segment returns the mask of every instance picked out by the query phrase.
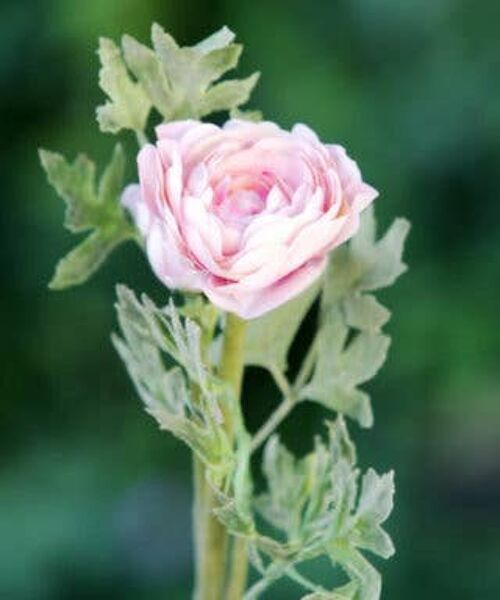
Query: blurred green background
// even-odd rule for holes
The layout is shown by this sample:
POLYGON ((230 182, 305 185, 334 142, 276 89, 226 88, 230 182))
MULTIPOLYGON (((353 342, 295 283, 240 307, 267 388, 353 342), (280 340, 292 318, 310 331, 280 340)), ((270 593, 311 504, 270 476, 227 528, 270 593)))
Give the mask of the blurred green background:
MULTIPOLYGON (((384 599, 497 600, 500 596, 500 345, 498 310, 500 291, 500 200, 497 192, 500 163, 500 4, 495 0, 290 0, 286 2, 226 0, 86 0, 2 0, 0 19, 0 99, 2 130, 1 293, 2 370, 0 400, 0 598, 8 600, 130 599, 188 599, 190 586, 190 463, 187 451, 144 414, 108 338, 114 326, 114 283, 120 281, 163 297, 143 258, 132 245, 122 248, 87 286, 64 293, 49 293, 46 285, 56 261, 75 242, 62 228, 62 204, 46 183, 35 151, 40 145, 73 156, 82 149, 103 164, 115 140, 98 132, 93 110, 103 97, 97 86, 97 40, 100 34, 117 38, 125 31, 147 42, 151 22, 156 19, 182 43, 193 43, 226 23, 247 46, 240 72, 263 71, 252 105, 285 126, 305 120, 326 140, 343 143, 362 166, 366 179, 383 192, 376 204, 382 225, 402 214, 414 223, 406 257, 412 269, 382 298, 395 312, 388 329, 394 338, 389 361, 372 386, 377 427, 365 433, 352 426, 362 465, 397 469, 397 506, 388 526, 399 552, 389 563, 378 563, 384 574, 384 599)), ((263 373, 250 371, 246 381, 245 409, 250 427, 255 428, 278 399, 263 373)), ((283 428, 287 443, 298 452, 305 451, 322 415, 311 405, 298 410, 283 428)), ((275 586, 266 597, 279 600, 298 597, 296 588, 275 586)))

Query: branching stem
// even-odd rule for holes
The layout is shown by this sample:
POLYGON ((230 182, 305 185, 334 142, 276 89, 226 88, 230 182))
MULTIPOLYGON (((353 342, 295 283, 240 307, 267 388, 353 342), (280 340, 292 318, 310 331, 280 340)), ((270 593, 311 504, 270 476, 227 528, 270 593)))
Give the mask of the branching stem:
POLYGON ((282 401, 268 419, 257 432, 252 439, 251 448, 252 453, 256 451, 278 427, 293 409, 299 400, 301 390, 307 382, 314 368, 317 350, 317 338, 315 338, 309 348, 293 386, 291 386, 281 370, 274 365, 269 365, 269 370, 277 386, 283 394, 282 401))

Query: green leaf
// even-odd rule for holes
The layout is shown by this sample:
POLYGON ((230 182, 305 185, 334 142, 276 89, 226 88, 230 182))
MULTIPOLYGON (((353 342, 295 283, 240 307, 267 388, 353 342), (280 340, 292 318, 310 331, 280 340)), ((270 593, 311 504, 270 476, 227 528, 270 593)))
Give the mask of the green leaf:
POLYGON ((380 333, 382 327, 388 320, 391 314, 372 295, 364 294, 364 290, 377 289, 393 282, 407 268, 402 261, 403 244, 408 231, 406 220, 398 219, 380 241, 376 241, 376 224, 373 211, 370 207, 363 216, 360 230, 350 243, 339 248, 332 253, 324 279, 321 300, 320 328, 317 337, 317 347, 315 367, 312 378, 300 393, 300 398, 314 400, 333 410, 345 414, 358 421, 362 427, 371 427, 374 421, 369 396, 358 387, 373 377, 385 361, 390 341, 388 337, 380 333))
POLYGON ((263 113, 258 110, 242 110, 235 108, 230 110, 230 117, 236 119, 245 120, 253 122, 257 122, 262 121, 263 117, 263 113))
POLYGON ((360 267, 357 283, 357 288, 361 290, 375 290, 392 285, 397 278, 408 269, 402 259, 404 244, 410 228, 409 222, 405 219, 396 219, 386 233, 379 241, 375 241, 376 225, 372 206, 365 213, 360 231, 352 240, 350 248, 354 260, 360 267))
POLYGON ((79 155, 72 165, 68 164, 65 158, 59 154, 41 149, 39 153, 41 162, 49 182, 66 204, 64 225, 69 231, 78 232, 87 230, 93 226, 97 204, 95 193, 95 164, 84 155, 79 155))
POLYGON ((97 108, 97 118, 101 130, 105 132, 117 133, 124 128, 140 132, 144 130, 151 107, 151 101, 140 83, 135 82, 131 79, 119 48, 111 39, 101 38, 98 52, 101 64, 99 75, 99 84, 102 90, 106 93, 110 100, 97 108))
POLYGON ((252 482, 250 470, 250 436, 246 433, 239 432, 237 436, 238 442, 233 471, 231 476, 229 493, 218 492, 220 506, 214 510, 214 514, 233 535, 251 538, 255 537, 256 529, 251 509, 252 487, 252 482))
POLYGON ((199 118, 215 111, 230 110, 246 102, 257 80, 257 74, 243 80, 233 80, 210 86, 227 72, 236 66, 242 49, 240 45, 232 43, 233 36, 227 27, 194 47, 179 47, 173 38, 158 25, 154 23, 152 31, 153 46, 163 71, 176 95, 176 101, 168 113, 162 115, 167 119, 188 117, 199 118))
POLYGON ((358 517, 371 521, 377 524, 384 522, 390 514, 393 508, 394 484, 394 473, 390 472, 380 477, 373 469, 369 469, 363 478, 358 508, 358 517))
MULTIPOLYGON (((242 50, 242 45, 233 43, 234 35, 226 26, 206 39, 192 47, 180 47, 169 33, 164 31, 157 23, 152 26, 152 36, 153 50, 143 45, 130 36, 124 36, 122 40, 123 61, 118 49, 114 46, 112 55, 115 75, 130 97, 130 90, 140 90, 141 97, 148 100, 142 106, 154 106, 165 120, 176 120, 189 118, 200 118, 213 112, 233 110, 246 102, 259 77, 257 73, 245 79, 235 79, 219 82, 220 78, 236 67, 242 50), (129 80, 126 67, 135 76, 136 82, 129 80)), ((125 100, 124 94, 115 85, 113 98, 118 105, 117 111, 121 114, 123 106, 137 106, 133 103, 125 100)))
POLYGON ((221 29, 215 32, 200 42, 194 47, 204 54, 207 54, 215 50, 226 47, 234 41, 235 35, 227 26, 223 26, 221 29))
POLYGON ((189 445, 209 469, 210 480, 216 484, 231 472, 234 458, 230 443, 221 424, 221 403, 229 401, 230 389, 221 381, 211 374, 202 360, 200 347, 201 333, 199 326, 189 319, 183 319, 172 303, 161 309, 144 295, 141 302, 126 286, 117 286, 118 301, 116 306, 122 337, 113 336, 113 342, 124 363, 147 410, 157 421, 162 429, 166 429, 189 445), (169 359, 176 361, 178 366, 171 369, 167 366, 169 359))
POLYGON ((275 527, 286 532, 288 539, 295 539, 300 535, 301 521, 301 514, 307 501, 308 491, 306 472, 306 462, 296 460, 293 456, 279 441, 278 435, 274 435, 267 442, 264 450, 263 465, 263 471, 268 483, 268 493, 261 496, 257 501, 257 508, 264 518, 275 527))
POLYGON ((407 268, 406 264, 401 260, 405 241, 409 231, 409 222, 404 219, 396 219, 386 233, 380 240, 376 241, 376 224, 373 207, 369 207, 363 214, 360 229, 351 241, 332 252, 324 288, 325 304, 333 304, 350 295, 363 291, 369 291, 379 289, 391 285, 407 268))
POLYGON ((389 516, 393 507, 394 485, 394 476, 392 471, 380 476, 373 469, 369 469, 364 475, 361 482, 361 487, 357 507, 349 521, 347 535, 353 547, 364 549, 368 550, 384 558, 390 558, 394 553, 394 547, 390 536, 382 529, 381 525, 389 516))
POLYGON ((330 409, 349 416, 358 421, 362 427, 370 427, 373 423, 373 416, 368 396, 356 387, 372 377, 384 362, 389 342, 388 338, 378 333, 361 332, 346 346, 348 330, 339 307, 335 305, 323 315, 317 341, 318 347, 316 365, 312 379, 301 391, 300 398, 317 401, 330 409))
POLYGON ((387 322, 390 318, 390 312, 371 295, 351 294, 343 302, 345 314, 346 324, 352 328, 374 332, 378 332, 387 322))
POLYGON ((369 469, 363 477, 361 485, 361 491, 356 514, 356 523, 353 537, 357 546, 368 550, 387 559, 394 554, 394 548, 391 538, 380 526, 389 516, 393 507, 394 485, 394 475, 392 471, 380 477, 373 469, 369 469))
POLYGON ((220 506, 214 510, 214 514, 218 519, 228 530, 233 535, 247 537, 253 536, 255 529, 253 519, 246 514, 241 512, 234 498, 227 498, 222 497, 220 506))
POLYGON ((351 537, 356 546, 374 553, 385 559, 387 559, 394 555, 395 551, 393 543, 390 537, 380 526, 359 521, 351 537))
POLYGON ((62 259, 57 264, 55 273, 49 284, 50 289, 57 290, 61 290, 81 284, 88 280, 100 267, 114 248, 123 242, 132 238, 130 232, 124 229, 121 233, 117 231, 104 229, 98 230, 91 234, 81 243, 72 250, 62 259))
POLYGON ((258 81, 260 74, 255 73, 245 79, 224 81, 212 86, 204 95, 199 104, 199 116, 203 117, 212 113, 233 109, 244 104, 248 101, 253 90, 258 81))
POLYGON ((153 106, 158 110, 158 112, 166 117, 170 115, 173 107, 177 101, 175 94, 167 77, 162 68, 154 51, 137 41, 129 35, 125 35, 122 39, 123 54, 126 62, 129 68, 143 88, 153 106))
POLYGON ((341 354, 339 358, 339 364, 337 368, 337 384, 346 389, 351 389, 373 378, 385 361, 390 341, 388 337, 379 333, 361 332, 355 337, 341 354))
POLYGON ((366 559, 361 553, 349 548, 345 548, 342 544, 331 548, 330 555, 331 559, 339 564, 352 581, 355 592, 351 597, 355 600, 379 600, 381 593, 381 578, 378 572, 366 559))
POLYGON ((329 448, 317 437, 314 451, 298 461, 280 442, 277 434, 269 439, 264 450, 263 469, 268 485, 268 492, 259 497, 256 504, 258 510, 267 521, 286 534, 287 542, 308 553, 321 553, 323 547, 315 542, 326 534, 328 527, 327 519, 336 532, 342 525, 342 513, 351 511, 355 500, 357 471, 353 470, 355 462, 355 451, 343 422, 340 418, 337 422, 329 425, 329 448), (337 511, 335 516, 332 510, 337 511))
POLYGON ((373 425, 374 418, 369 395, 362 391, 357 389, 346 389, 333 385, 329 387, 330 383, 321 383, 316 387, 321 380, 315 379, 314 383, 304 389, 302 396, 305 399, 312 399, 317 401, 327 408, 331 410, 347 416, 356 421, 363 427, 368 428, 373 425))
POLYGON ((358 586, 352 582, 348 584, 331 592, 316 592, 307 595, 302 598, 302 600, 359 600, 359 596, 356 596, 358 586))
MULTIPOLYGON (((380 476, 371 469, 363 476, 359 493, 355 451, 343 418, 328 424, 329 437, 328 446, 317 438, 314 451, 298 461, 280 444, 277 437, 271 438, 266 445, 264 457, 264 472, 268 485, 268 491, 257 499, 257 509, 269 523, 283 532, 287 546, 296 550, 279 559, 286 573, 288 560, 290 566, 326 553, 331 559, 333 567, 340 566, 350 579, 349 583, 330 592, 319 591, 311 598, 379 600, 381 588, 380 575, 358 550, 367 549, 387 559, 393 552, 392 540, 380 526, 392 510, 393 486, 393 473, 380 476)), ((266 550, 275 559, 273 549, 266 550)))
POLYGON ((62 156, 46 150, 40 150, 40 158, 49 182, 66 204, 65 227, 72 232, 93 231, 88 237, 58 263, 54 277, 48 286, 53 289, 62 289, 85 282, 102 264, 112 250, 122 242, 136 237, 135 230, 126 217, 119 203, 119 197, 123 186, 124 156, 121 147, 117 144, 110 162, 103 174, 96 191, 95 176, 95 164, 83 155, 79 155, 72 165, 62 156))
POLYGON ((312 286, 296 298, 260 318, 249 321, 247 327, 245 354, 245 363, 270 369, 275 367, 285 372, 287 364, 287 355, 291 344, 303 319, 309 310, 318 294, 319 284, 312 286))

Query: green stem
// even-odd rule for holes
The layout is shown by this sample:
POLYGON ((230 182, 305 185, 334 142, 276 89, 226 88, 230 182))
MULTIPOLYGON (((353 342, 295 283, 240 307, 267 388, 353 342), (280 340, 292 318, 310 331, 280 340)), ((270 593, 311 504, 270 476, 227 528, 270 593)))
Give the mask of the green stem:
MULTIPOLYGON (((196 553, 196 600, 238 600, 242 598, 246 582, 247 569, 246 548, 239 539, 234 538, 229 570, 229 575, 226 588, 226 574, 228 546, 228 535, 226 529, 214 516, 213 511, 217 506, 217 498, 206 480, 202 465, 195 459, 195 497, 193 518, 195 531, 196 553)), ((245 322, 229 313, 224 334, 223 352, 218 376, 227 382, 233 389, 239 405, 239 399, 244 368, 244 354, 245 322)), ((223 407, 224 426, 230 438, 234 438, 236 424, 233 418, 234 412, 227 407, 223 407)))
POLYGON ((140 130, 135 130, 135 131, 137 142, 140 148, 141 148, 147 144, 148 144, 148 139, 144 131, 140 130))
POLYGON ((316 335, 312 342, 304 359, 301 367, 293 386, 294 390, 300 391, 310 377, 314 367, 317 356, 318 344, 318 336, 316 335))
POLYGON ((229 575, 226 596, 226 600, 241 600, 243 596, 246 586, 248 571, 248 546, 246 540, 238 537, 234 537, 231 553, 229 575))
POLYGON ((317 338, 315 338, 312 343, 303 362, 300 371, 292 388, 281 371, 273 366, 270 367, 270 372, 283 395, 283 399, 279 405, 253 437, 251 444, 251 453, 255 452, 268 438, 278 427, 294 408, 298 401, 300 391, 310 377, 315 364, 317 348, 317 338))
POLYGON ((294 407, 296 403, 293 397, 284 397, 280 404, 254 436, 251 443, 251 453, 255 452, 268 438, 288 415, 294 407))
MULTIPOLYGON (((232 422, 230 412, 226 410, 225 423, 231 437, 234 437, 235 427, 242 424, 242 418, 240 404, 241 389, 244 370, 244 355, 246 323, 232 314, 228 314, 222 357, 219 376, 230 384, 234 391, 237 404, 236 412, 241 424, 232 422)), ((226 600, 241 600, 245 589, 248 571, 247 544, 243 538, 235 537, 232 541, 232 547, 229 566, 228 581, 226 591, 226 600)))
POLYGON ((220 600, 223 594, 225 577, 225 557, 227 546, 227 535, 225 530, 213 514, 213 510, 216 506, 216 499, 205 477, 204 467, 195 456, 194 461, 194 471, 195 495, 193 520, 195 531, 196 584, 195 593, 195 600, 220 600))
MULTIPOLYGON (((244 351, 246 327, 246 322, 233 314, 228 312, 223 345, 222 355, 219 373, 219 377, 225 381, 232 387, 239 406, 239 399, 240 395, 244 369, 244 351)), ((225 421, 225 427, 230 434, 234 436, 234 430, 235 424, 232 420, 231 415, 231 411, 226 410, 224 415, 225 421)))

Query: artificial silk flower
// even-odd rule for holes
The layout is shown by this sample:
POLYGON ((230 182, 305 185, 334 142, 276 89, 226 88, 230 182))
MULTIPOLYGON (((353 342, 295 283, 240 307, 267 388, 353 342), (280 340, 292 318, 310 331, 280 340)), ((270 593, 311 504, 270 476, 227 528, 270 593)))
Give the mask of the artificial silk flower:
POLYGON ((381 329, 391 315, 372 293, 390 285, 404 272, 403 247, 410 224, 399 218, 378 238, 374 210, 367 210, 360 227, 360 215, 378 193, 364 181, 356 164, 341 146, 322 143, 311 129, 298 123, 288 132, 273 123, 231 119, 221 127, 198 119, 223 112, 249 118, 250 112, 241 112, 259 75, 238 79, 224 77, 236 66, 242 49, 226 26, 194 46, 182 47, 160 26, 153 23, 150 48, 126 34, 120 46, 106 38, 99 40, 99 83, 107 98, 96 112, 101 131, 116 134, 127 129, 137 137, 139 182, 124 187, 126 156, 119 142, 97 182, 95 164, 82 153, 72 163, 59 154, 41 149, 40 157, 49 181, 66 204, 65 226, 73 233, 88 233, 59 263, 49 287, 62 290, 88 281, 114 249, 127 240, 141 241, 156 276, 169 288, 201 292, 228 315, 197 299, 172 297, 163 307, 123 286, 117 286, 119 333, 111 337, 147 411, 161 428, 185 443, 193 454, 194 597, 198 600, 256 600, 282 577, 292 578, 312 597, 380 599, 383 580, 365 555, 366 551, 387 559, 395 552, 391 538, 382 526, 393 508, 393 472, 380 475, 370 467, 361 477, 346 418, 366 428, 374 424, 370 398, 362 387, 383 366, 390 339, 381 329), (279 427, 303 401, 318 403, 327 416, 326 435, 316 435, 308 455, 296 458, 279 439, 279 427), (249 366, 267 370, 282 398, 256 431, 248 427, 241 401, 245 369, 249 366), (302 564, 323 556, 345 573, 339 588, 328 590, 302 573, 302 564), (148 144, 144 128, 157 112, 156 143, 148 144), (259 572, 258 580, 247 585, 247 574, 250 558, 259 572), (303 337, 300 326, 307 314, 315 335, 303 337), (259 459, 266 490, 253 484, 259 459), (329 253, 356 233, 360 233, 339 252, 329 253), (287 359, 293 345, 297 349, 292 370, 287 359), (318 285, 310 286, 325 271, 318 285))
POLYGON ((127 187, 121 200, 131 213, 145 241, 149 261, 156 275, 167 287, 203 292, 212 303, 245 319, 255 318, 285 303, 309 286, 324 270, 329 252, 352 236, 358 229, 361 213, 378 195, 376 190, 364 182, 356 164, 339 145, 323 144, 310 128, 300 123, 287 132, 272 122, 254 122, 231 119, 221 127, 193 120, 173 122, 156 127, 157 141, 142 148, 138 156, 139 183, 127 187))

